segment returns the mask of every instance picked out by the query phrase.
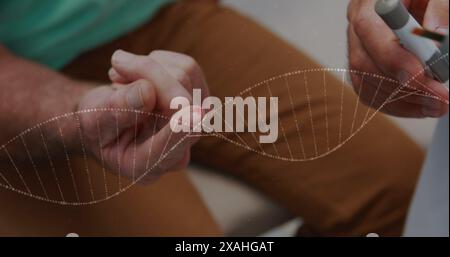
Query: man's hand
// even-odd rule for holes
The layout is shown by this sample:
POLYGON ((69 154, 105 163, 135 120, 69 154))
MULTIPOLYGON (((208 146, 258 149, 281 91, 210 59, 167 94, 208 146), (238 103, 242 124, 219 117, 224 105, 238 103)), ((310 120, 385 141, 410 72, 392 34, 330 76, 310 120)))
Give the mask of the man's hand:
MULTIPOLYGON (((114 84, 93 89, 82 99, 79 105, 79 110, 100 109, 111 109, 111 111, 97 111, 84 113, 80 115, 82 134, 87 142, 87 147, 98 159, 102 159, 109 168, 120 175, 135 179, 143 177, 139 182, 148 182, 155 179, 168 170, 180 169, 186 166, 190 158, 190 148, 198 139, 195 134, 181 133, 173 133, 169 124, 170 117, 174 114, 170 107, 170 102, 174 97, 183 96, 191 100, 192 88, 201 88, 204 95, 208 92, 202 71, 195 61, 190 57, 180 54, 162 51, 156 51, 147 56, 139 56, 119 50, 112 56, 112 67, 109 74, 114 84), (149 112, 156 115, 144 115, 149 112), (167 118, 156 118, 160 115, 167 118), (121 109, 126 111, 117 111, 121 109)), ((195 125, 201 122, 202 112, 201 108, 193 106, 190 110, 192 119, 191 124, 195 125)))
MULTIPOLYGON (((349 46, 349 60, 351 69, 386 76, 397 80, 403 84, 421 72, 423 68, 418 59, 400 45, 395 35, 375 12, 374 7, 377 0, 351 0, 348 9, 349 26, 348 30, 349 46)), ((433 97, 411 95, 384 106, 381 111, 395 116, 420 118, 425 117, 440 117, 448 111, 448 104, 443 102, 448 100, 448 91, 443 85, 422 73, 409 86, 432 95, 433 97)), ((449 4, 448 0, 404 0, 405 5, 417 20, 428 30, 442 32, 448 29, 448 16, 449 4)), ((361 76, 352 75, 353 86, 365 104, 370 105, 374 108, 379 108, 388 97, 397 89, 393 83, 383 83, 378 91, 379 80, 375 81, 368 79, 363 81, 361 76)))

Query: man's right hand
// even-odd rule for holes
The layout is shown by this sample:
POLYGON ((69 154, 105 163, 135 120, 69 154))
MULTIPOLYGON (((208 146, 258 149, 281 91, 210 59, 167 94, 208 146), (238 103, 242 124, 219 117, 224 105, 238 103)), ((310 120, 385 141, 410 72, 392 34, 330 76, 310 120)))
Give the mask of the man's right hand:
MULTIPOLYGON (((86 142, 86 147, 111 170, 121 175, 134 179, 142 178, 139 182, 147 183, 154 180, 166 171, 179 169, 186 166, 190 158, 190 148, 197 140, 194 134, 172 132, 169 123, 170 117, 174 114, 170 107, 170 102, 174 97, 181 96, 191 99, 192 88, 200 88, 207 94, 206 85, 203 74, 195 61, 191 58, 182 54, 160 51, 154 52, 147 56, 139 56, 120 50, 112 56, 112 68, 109 74, 114 84, 108 86, 104 86, 93 89, 83 97, 79 105, 79 111, 84 111, 79 115, 82 136, 86 142), (150 113, 166 117, 166 119, 156 117, 144 113, 150 113), (112 111, 94 111, 107 109, 112 111)), ((202 111, 200 107, 190 106, 191 118, 191 125, 201 123, 202 111)))
MULTIPOLYGON (((375 6, 376 0, 352 0, 348 7, 348 14, 349 26, 348 31, 350 68, 356 70, 372 74, 376 74, 396 79, 402 83, 408 82, 414 76, 416 81, 407 86, 429 93, 433 97, 412 95, 383 106, 383 101, 389 97, 396 89, 392 83, 383 83, 378 90, 379 81, 365 80, 363 89, 361 76, 352 75, 353 86, 363 102, 375 108, 383 107, 381 111, 395 116, 420 118, 427 117, 439 117, 445 114, 448 110, 448 91, 443 85, 422 73, 423 67, 417 58, 401 46, 393 32, 375 12, 375 6)), ((442 32, 448 29, 448 17, 449 5, 448 0, 403 0, 406 6, 416 19, 423 24, 424 28, 433 31, 442 32)))

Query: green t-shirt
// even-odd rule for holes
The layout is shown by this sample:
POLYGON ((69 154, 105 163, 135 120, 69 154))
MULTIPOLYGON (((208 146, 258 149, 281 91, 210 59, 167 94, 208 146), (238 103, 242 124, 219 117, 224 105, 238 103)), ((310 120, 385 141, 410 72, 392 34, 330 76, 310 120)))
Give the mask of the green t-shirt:
POLYGON ((171 0, 0 0, 0 42, 17 55, 30 59, 56 69, 61 68, 81 53, 112 40, 144 23, 149 20, 151 16, 157 12, 159 8, 171 0))

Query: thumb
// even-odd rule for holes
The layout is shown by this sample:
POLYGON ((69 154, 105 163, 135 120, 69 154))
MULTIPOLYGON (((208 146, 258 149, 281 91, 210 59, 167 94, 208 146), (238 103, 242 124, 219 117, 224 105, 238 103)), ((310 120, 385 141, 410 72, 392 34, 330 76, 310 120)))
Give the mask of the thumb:
POLYGON ((191 102, 192 98, 189 92, 158 63, 149 57, 147 56, 136 55, 122 50, 118 50, 113 55, 111 59, 112 65, 114 72, 116 72, 124 79, 128 81, 134 81, 140 79, 144 79, 151 83, 155 87, 158 99, 157 103, 160 110, 170 110, 170 104, 173 99, 180 96, 184 97, 191 102))

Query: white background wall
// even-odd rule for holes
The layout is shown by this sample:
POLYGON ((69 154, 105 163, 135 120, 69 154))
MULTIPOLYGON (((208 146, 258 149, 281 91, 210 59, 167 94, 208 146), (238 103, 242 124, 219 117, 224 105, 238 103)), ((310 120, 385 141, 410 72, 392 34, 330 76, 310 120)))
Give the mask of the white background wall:
MULTIPOLYGON (((346 14, 346 8, 349 0, 222 0, 222 2, 235 8, 249 15, 265 25, 273 31, 296 46, 300 49, 305 51, 326 67, 347 68, 347 50, 346 29, 347 25, 346 14)), ((430 141, 436 122, 435 120, 393 119, 402 127, 418 142, 423 146, 427 146, 430 141)))

